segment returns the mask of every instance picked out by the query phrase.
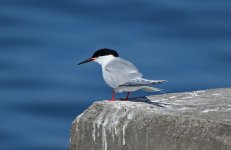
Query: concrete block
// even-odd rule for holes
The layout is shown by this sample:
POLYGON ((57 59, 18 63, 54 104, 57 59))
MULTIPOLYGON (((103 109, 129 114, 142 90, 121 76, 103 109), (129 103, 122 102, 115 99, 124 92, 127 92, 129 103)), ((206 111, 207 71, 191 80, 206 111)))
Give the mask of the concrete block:
POLYGON ((129 101, 120 101, 112 102, 104 101, 96 102, 75 119, 72 125, 71 132, 70 149, 73 150, 231 150, 231 88, 225 88, 223 89, 213 89, 209 90, 166 94, 150 96, 143 98, 132 99, 129 101))

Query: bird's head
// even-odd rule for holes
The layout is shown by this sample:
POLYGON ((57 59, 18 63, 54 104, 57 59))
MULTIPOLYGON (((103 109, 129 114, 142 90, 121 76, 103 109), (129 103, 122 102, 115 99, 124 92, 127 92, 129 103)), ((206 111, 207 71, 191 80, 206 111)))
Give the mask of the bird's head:
POLYGON ((79 63, 77 64, 79 65, 89 62, 94 61, 100 64, 100 65, 104 65, 106 64, 116 57, 119 57, 118 53, 114 50, 106 48, 102 48, 104 49, 100 49, 94 52, 94 55, 93 53, 92 57, 89 58, 83 61, 82 61, 79 63))

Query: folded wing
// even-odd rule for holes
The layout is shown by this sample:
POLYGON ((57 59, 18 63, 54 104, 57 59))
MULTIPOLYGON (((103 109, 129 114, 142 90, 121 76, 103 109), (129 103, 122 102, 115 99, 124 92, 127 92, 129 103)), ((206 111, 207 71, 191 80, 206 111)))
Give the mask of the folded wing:
POLYGON ((165 80, 150 80, 142 78, 135 78, 137 79, 132 79, 127 82, 124 84, 122 85, 131 86, 138 86, 153 85, 159 84, 165 82, 167 81, 165 80))
POLYGON ((119 86, 125 84, 130 81, 137 78, 141 78, 142 76, 142 75, 136 67, 130 62, 120 58, 116 58, 113 60, 105 66, 104 78, 107 83, 114 88, 119 86))

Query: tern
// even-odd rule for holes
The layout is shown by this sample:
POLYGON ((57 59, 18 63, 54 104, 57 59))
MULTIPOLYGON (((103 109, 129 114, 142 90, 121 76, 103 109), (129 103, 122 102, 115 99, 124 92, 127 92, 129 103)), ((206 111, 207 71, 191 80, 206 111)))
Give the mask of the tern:
POLYGON ((102 70, 103 78, 108 85, 113 89, 112 92, 112 97, 110 101, 115 101, 115 95, 116 93, 127 92, 127 96, 126 96, 125 100, 128 100, 130 92, 141 90, 152 92, 161 91, 160 89, 151 86, 165 82, 167 81, 165 80, 149 80, 141 77, 143 76, 139 71, 135 65, 134 65, 130 62, 119 57, 119 54, 114 50, 106 48, 103 48, 96 51, 95 52, 91 57, 77 64, 78 65, 94 61, 95 62, 101 65, 102 70))

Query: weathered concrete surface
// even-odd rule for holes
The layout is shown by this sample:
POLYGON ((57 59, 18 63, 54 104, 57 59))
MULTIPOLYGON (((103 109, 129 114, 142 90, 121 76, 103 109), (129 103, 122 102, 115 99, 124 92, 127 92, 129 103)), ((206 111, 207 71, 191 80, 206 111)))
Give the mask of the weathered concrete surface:
POLYGON ((216 89, 183 93, 163 94, 164 95, 149 96, 148 99, 140 98, 139 100, 145 102, 124 102, 126 101, 108 102, 104 101, 96 102, 91 106, 82 114, 75 119, 72 125, 70 147, 71 150, 231 150, 231 88, 227 88, 225 89, 216 89))

